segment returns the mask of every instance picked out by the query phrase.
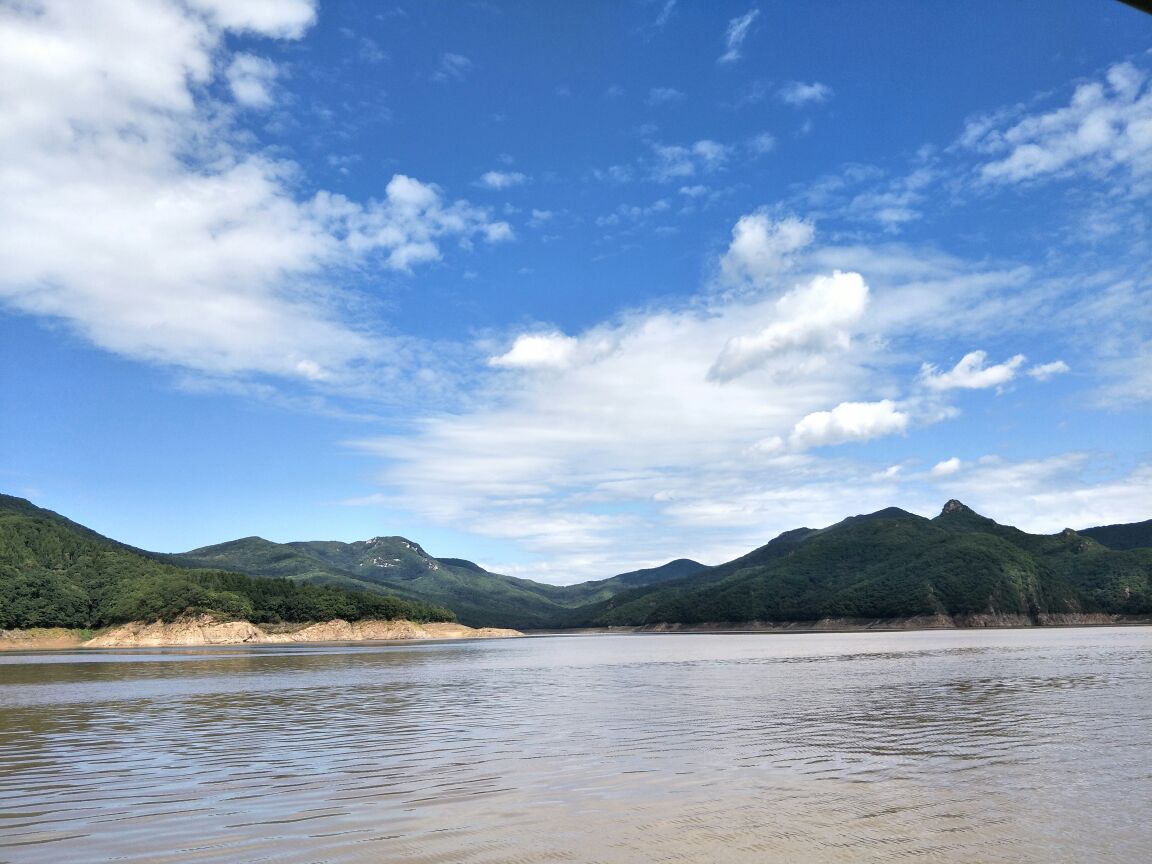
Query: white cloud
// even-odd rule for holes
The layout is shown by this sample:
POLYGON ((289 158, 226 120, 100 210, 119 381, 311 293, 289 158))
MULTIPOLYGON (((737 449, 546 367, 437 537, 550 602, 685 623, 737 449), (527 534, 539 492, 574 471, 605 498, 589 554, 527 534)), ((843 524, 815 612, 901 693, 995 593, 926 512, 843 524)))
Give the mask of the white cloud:
POLYGON ((725 35, 725 52, 720 56, 718 63, 731 63, 741 58, 743 44, 748 35, 751 26, 760 13, 758 9, 754 8, 741 16, 729 20, 725 35))
POLYGON ((709 380, 726 382, 763 367, 770 361, 784 359, 786 371, 816 368, 824 362, 825 355, 849 350, 853 330, 860 320, 868 303, 869 290, 860 274, 836 272, 829 276, 817 276, 807 285, 798 287, 775 302, 771 323, 755 334, 735 336, 728 340, 708 372, 709 380))
POLYGON ((521 172, 488 171, 479 178, 477 185, 494 190, 500 190, 525 184, 529 178, 521 172))
POLYGON ((393 344, 343 320, 341 290, 324 278, 349 266, 375 263, 399 272, 440 256, 440 240, 503 240, 511 229, 466 202, 448 202, 438 188, 398 174, 379 199, 361 203, 324 192, 302 199, 295 193, 298 167, 257 153, 229 125, 227 107, 209 101, 203 90, 218 69, 238 71, 225 48, 227 28, 276 37, 299 36, 313 18, 311 3, 183 3, 129 0, 77 3, 54 0, 37 9, 19 5, 0 14, 0 301, 24 312, 63 321, 96 345, 122 355, 219 376, 267 374, 302 380, 342 382, 357 365, 386 363, 393 344))
POLYGON ((1096 175, 1120 168, 1127 169, 1134 177, 1152 173, 1152 91, 1146 73, 1131 63, 1119 63, 1108 69, 1103 79, 1082 84, 1076 89, 1067 105, 1046 113, 1027 115, 1005 128, 1003 116, 979 118, 970 122, 961 141, 962 145, 993 157, 978 168, 980 176, 987 182, 1017 182, 1080 171, 1096 175))
POLYGON ((684 93, 674 88, 668 87, 656 87, 649 90, 647 101, 649 105, 655 106, 682 102, 686 97, 684 93))
POLYGON ((827 101, 833 94, 831 88, 820 82, 805 83, 797 81, 791 81, 777 91, 778 98, 788 104, 799 107, 811 104, 817 104, 827 101))
POLYGON ((930 471, 931 476, 936 477, 943 477, 953 475, 960 471, 962 464, 960 459, 956 457, 952 457, 936 464, 930 471))
POLYGON ((720 262, 721 275, 727 284, 735 286, 748 284, 754 286, 761 285, 768 279, 777 276, 788 268, 795 253, 811 244, 814 237, 814 228, 810 222, 793 217, 788 217, 774 221, 765 210, 742 216, 733 228, 731 244, 720 262))
POLYGON ((1070 371, 1070 367, 1062 360, 1058 360, 1049 363, 1036 365, 1027 370, 1028 375, 1040 381, 1045 381, 1057 375, 1066 373, 1070 371))
POLYGON ((970 389, 980 389, 1002 386, 1015 378, 1017 371, 1026 359, 1023 355, 1016 355, 1003 363, 990 366, 986 366, 987 352, 977 350, 965 355, 949 372, 938 372, 934 365, 926 363, 922 365, 920 379, 930 389, 941 391, 955 388, 970 389))
POLYGON ((208 14, 216 28, 239 32, 248 32, 274 38, 299 39, 315 20, 315 0, 188 0, 188 5, 208 14))
POLYGON ((489 359, 489 365, 496 367, 529 369, 538 368, 560 368, 568 365, 578 345, 578 340, 557 332, 518 336, 511 349, 504 354, 489 359))
POLYGON ((809 414, 796 424, 788 440, 792 448, 798 450, 875 438, 905 432, 910 420, 909 415, 899 410, 891 399, 872 403, 856 402, 843 402, 830 411, 822 411, 809 414))
POLYGON ((473 60, 463 55, 446 51, 440 56, 437 68, 432 75, 433 80, 439 82, 463 81, 474 67, 473 60))
POLYGON ((723 166, 730 156, 731 147, 709 139, 701 139, 690 145, 668 145, 652 144, 653 152, 656 159, 651 171, 653 179, 662 182, 666 182, 714 172, 723 166))
POLYGON ((226 72, 227 79, 234 98, 239 104, 252 108, 267 108, 273 104, 273 87, 279 71, 276 65, 267 59, 248 54, 238 54, 233 59, 226 72))

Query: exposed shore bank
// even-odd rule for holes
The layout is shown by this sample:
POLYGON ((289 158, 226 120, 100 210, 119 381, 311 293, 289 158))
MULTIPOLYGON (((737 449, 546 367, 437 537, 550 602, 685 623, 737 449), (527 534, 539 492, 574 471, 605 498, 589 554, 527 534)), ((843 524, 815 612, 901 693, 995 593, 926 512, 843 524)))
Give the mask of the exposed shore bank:
POLYGON ((170 622, 132 622, 96 633, 60 628, 40 628, 25 630, 0 630, 0 650, 55 650, 75 648, 120 648, 339 642, 497 638, 523 636, 519 631, 501 628, 473 628, 457 623, 437 622, 422 624, 404 620, 370 620, 351 622, 339 620, 307 624, 257 625, 247 621, 219 622, 207 615, 170 622))
POLYGON ((622 626, 528 631, 530 635, 559 634, 635 633, 750 633, 789 632, 808 633, 831 632, 897 631, 959 629, 1152 625, 1152 616, 1096 613, 1067 613, 1039 614, 1035 616, 985 613, 986 614, 951 616, 943 615, 900 618, 828 618, 812 621, 705 622, 693 624, 663 623, 635 626, 622 626))

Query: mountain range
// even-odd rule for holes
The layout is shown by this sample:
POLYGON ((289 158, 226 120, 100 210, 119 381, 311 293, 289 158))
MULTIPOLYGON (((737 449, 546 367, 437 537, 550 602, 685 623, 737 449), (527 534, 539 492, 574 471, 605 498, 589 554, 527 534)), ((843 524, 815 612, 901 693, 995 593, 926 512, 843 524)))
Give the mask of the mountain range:
POLYGON ((116 617, 178 614, 186 598, 191 608, 277 617, 306 615, 309 608, 352 610, 345 617, 363 617, 357 606, 395 609, 395 614, 437 621, 454 614, 464 624, 529 629, 843 619, 890 619, 945 616, 962 623, 984 616, 1011 616, 1036 623, 1082 614, 1145 615, 1152 613, 1152 521, 1036 536, 998 523, 953 500, 932 520, 895 508, 848 518, 827 528, 790 530, 746 555, 712 568, 687 559, 577 585, 555 586, 497 574, 465 559, 433 557, 414 541, 390 535, 357 542, 309 541, 282 543, 248 537, 179 554, 152 553, 124 545, 18 497, 0 496, 0 626, 48 626, 44 612, 29 615, 39 598, 54 597, 63 626, 101 626, 116 617))

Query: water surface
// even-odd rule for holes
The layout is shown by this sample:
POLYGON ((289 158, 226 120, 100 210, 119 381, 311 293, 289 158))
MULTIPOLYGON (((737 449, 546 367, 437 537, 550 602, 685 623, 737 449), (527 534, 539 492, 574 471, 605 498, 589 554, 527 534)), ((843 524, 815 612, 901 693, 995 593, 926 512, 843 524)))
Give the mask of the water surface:
POLYGON ((1152 627, 899 633, 554 637, 389 646, 278 647, 0 654, 0 862, 291 862, 827 862, 1145 862, 1152 859, 1152 627))

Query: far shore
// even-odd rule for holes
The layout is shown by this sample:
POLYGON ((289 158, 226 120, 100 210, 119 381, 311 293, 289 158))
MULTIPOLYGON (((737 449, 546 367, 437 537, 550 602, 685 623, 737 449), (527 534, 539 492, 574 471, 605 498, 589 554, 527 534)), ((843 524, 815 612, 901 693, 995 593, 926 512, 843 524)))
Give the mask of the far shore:
POLYGON ((247 621, 217 621, 209 615, 179 619, 172 622, 132 622, 98 631, 78 630, 63 628, 35 628, 24 630, 0 630, 0 650, 45 650, 217 646, 303 643, 438 640, 520 637, 521 631, 503 628, 474 628, 451 622, 418 623, 405 620, 332 621, 294 624, 256 625, 247 621))
POLYGON ((517 630, 506 628, 475 628, 451 622, 418 623, 405 620, 335 621, 255 625, 247 621, 218 621, 206 615, 169 622, 134 622, 97 631, 60 628, 34 628, 22 630, 0 630, 0 651, 264 645, 304 643, 394 642, 401 641, 470 639, 560 635, 575 636, 614 635, 795 633, 799 634, 984 629, 1016 629, 1135 626, 1152 626, 1152 615, 1066 613, 1035 616, 992 614, 965 616, 919 616, 907 618, 829 618, 812 621, 707 622, 696 624, 661 623, 645 625, 517 630))
POLYGON ((888 632, 934 630, 995 629, 1131 626, 1152 625, 1152 615, 1127 615, 1095 613, 1038 614, 1035 618, 1025 615, 985 614, 962 616, 918 616, 906 618, 831 618, 803 621, 708 622, 695 624, 665 623, 631 626, 530 629, 524 632, 530 636, 557 635, 660 634, 680 633, 691 634, 792 633, 888 632))

